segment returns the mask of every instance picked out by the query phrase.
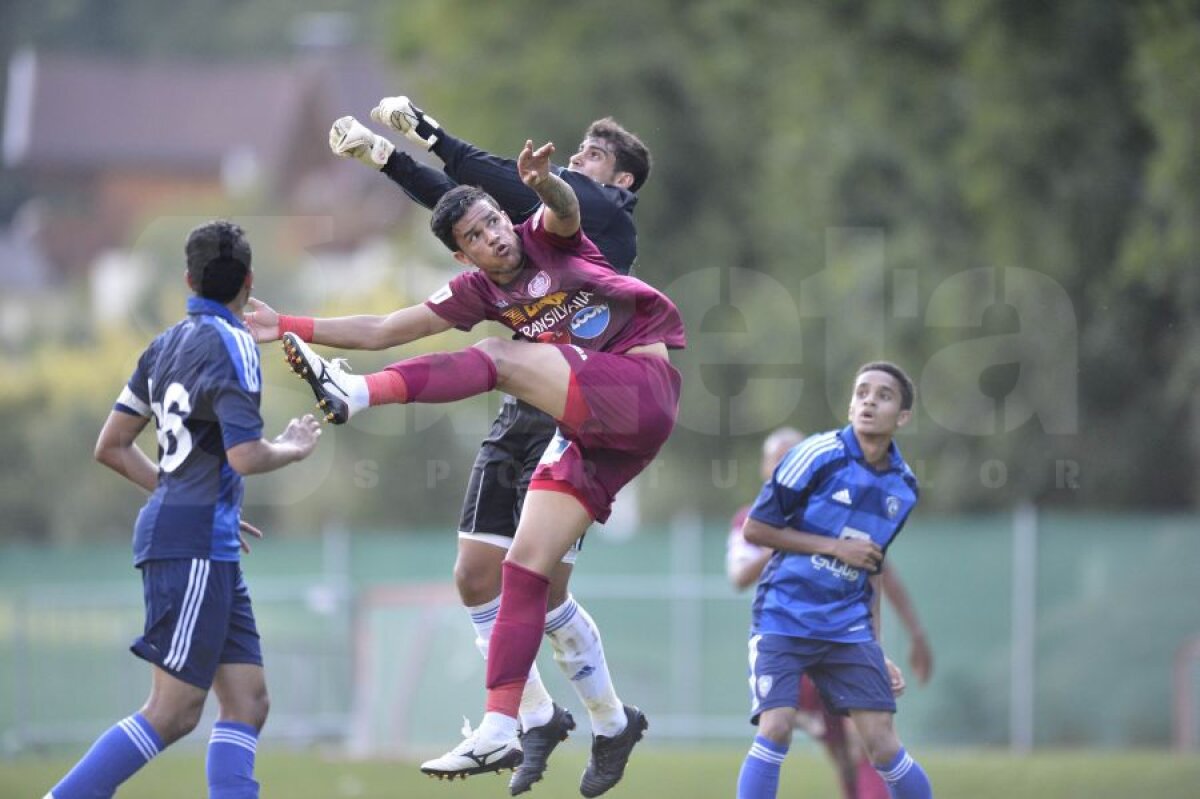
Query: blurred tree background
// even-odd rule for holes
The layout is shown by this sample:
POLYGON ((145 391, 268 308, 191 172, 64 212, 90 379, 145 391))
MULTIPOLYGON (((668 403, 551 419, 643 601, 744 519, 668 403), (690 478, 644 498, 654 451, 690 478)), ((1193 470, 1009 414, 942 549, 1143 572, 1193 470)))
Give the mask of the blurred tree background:
MULTIPOLYGON (((655 0, 594 4, 413 0, 390 4, 119 1, 100 5, 63 1, 0 8, 0 43, 6 57, 19 45, 135 55, 222 59, 287 53, 290 21, 301 10, 341 10, 355 18, 361 47, 385 51, 403 81, 392 92, 409 94, 456 134, 500 154, 515 154, 526 137, 555 141, 563 162, 590 119, 610 114, 643 137, 655 156, 654 170, 638 204, 639 276, 669 293, 685 313, 692 346, 675 361, 686 377, 681 422, 640 500, 652 520, 684 506, 717 517, 754 495, 760 439, 779 423, 818 431, 842 424, 853 369, 880 356, 904 364, 919 385, 916 421, 900 442, 924 483, 925 512, 996 510, 1026 499, 1054 507, 1193 509, 1200 500, 1200 406, 1195 389, 1200 362, 1200 135, 1200 3, 1189 0, 1010 2, 655 0)), ((0 499, 5 535, 69 537, 91 525, 125 531, 134 496, 89 461, 91 441, 145 339, 126 332, 71 329, 3 357, 0 499)), ((315 509, 368 527, 415 521, 444 525, 452 520, 479 430, 452 413, 427 422, 406 410, 385 421, 334 433, 339 444, 301 477, 317 487, 271 514, 300 525, 315 509), (431 481, 427 453, 437 451, 455 464, 459 480, 431 481)), ((435 252, 419 215, 394 233, 400 247, 451 270, 449 255, 435 252)), ((11 214, 28 195, 19 173, 0 176, 0 214, 11 214)), ((303 408, 299 391, 265 396, 270 426, 303 408)), ((400 291, 362 298, 379 304, 422 299, 400 291)), ((291 482, 282 478, 256 489, 261 499, 291 482)), ((462 411, 483 420, 491 403, 462 411)), ((268 392, 284 378, 270 366, 268 392)), ((232 120, 231 136, 256 120, 232 120)))

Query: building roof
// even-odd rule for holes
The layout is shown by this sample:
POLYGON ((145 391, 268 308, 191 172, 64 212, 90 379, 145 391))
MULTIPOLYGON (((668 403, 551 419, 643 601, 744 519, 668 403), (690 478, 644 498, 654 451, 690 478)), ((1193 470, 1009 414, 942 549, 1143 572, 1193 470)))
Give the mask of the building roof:
POLYGON ((323 145, 327 128, 308 131, 313 115, 328 116, 328 125, 340 114, 353 113, 365 118, 367 110, 387 91, 383 68, 369 59, 307 59, 286 63, 200 63, 121 61, 89 56, 36 53, 29 49, 18 52, 10 63, 3 143, 4 165, 53 171, 103 167, 146 168, 174 171, 219 171, 233 151, 250 151, 268 171, 297 137, 313 137, 323 145))

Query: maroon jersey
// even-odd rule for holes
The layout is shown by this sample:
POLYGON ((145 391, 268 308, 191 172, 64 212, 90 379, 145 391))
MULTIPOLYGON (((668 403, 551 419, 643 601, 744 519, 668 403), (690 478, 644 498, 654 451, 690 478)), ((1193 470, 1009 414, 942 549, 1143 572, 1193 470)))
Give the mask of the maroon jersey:
POLYGON ((682 320, 674 303, 660 292, 636 278, 618 274, 607 263, 596 246, 580 231, 568 239, 545 231, 540 212, 514 228, 522 244, 526 265, 510 283, 500 287, 478 268, 459 274, 425 302, 432 311, 459 329, 468 330, 481 321, 490 320, 500 322, 526 340, 574 345, 583 349, 621 354, 636 346, 662 342, 669 348, 680 349, 687 344, 682 320))

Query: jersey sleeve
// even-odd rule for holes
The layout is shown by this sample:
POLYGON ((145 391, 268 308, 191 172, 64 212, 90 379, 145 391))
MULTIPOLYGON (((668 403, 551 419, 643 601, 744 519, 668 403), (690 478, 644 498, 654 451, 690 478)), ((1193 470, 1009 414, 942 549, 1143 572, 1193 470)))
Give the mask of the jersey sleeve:
POLYGON ((813 436, 792 449, 777 466, 772 476, 764 485, 750 511, 750 518, 778 528, 793 526, 803 513, 816 482, 820 468, 827 462, 835 446, 827 436, 813 436))
POLYGON ((114 404, 113 410, 135 416, 149 418, 152 414, 149 386, 149 374, 155 358, 158 344, 157 339, 140 357, 133 373, 114 404))
POLYGON ((217 365, 211 373, 210 391, 213 413, 221 428, 223 444, 226 450, 247 441, 261 439, 263 430, 263 423, 260 411, 261 373, 257 347, 247 332, 222 325, 219 329, 222 353, 214 358, 217 365))
POLYGON ((582 232, 582 227, 576 230, 572 236, 564 237, 551 232, 546 229, 544 223, 544 206, 540 206, 535 214, 526 224, 532 239, 540 244, 562 251, 583 254, 591 251, 598 252, 595 246, 582 232))
POLYGON ((425 305, 437 315, 459 329, 466 331, 487 318, 487 302, 477 282, 479 279, 477 271, 459 273, 447 284, 435 292, 425 301, 425 305))

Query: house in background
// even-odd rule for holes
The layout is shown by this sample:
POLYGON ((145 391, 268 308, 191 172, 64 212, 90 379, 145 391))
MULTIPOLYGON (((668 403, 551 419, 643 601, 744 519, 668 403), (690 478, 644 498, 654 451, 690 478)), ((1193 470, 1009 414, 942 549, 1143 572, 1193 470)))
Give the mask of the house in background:
MULTIPOLYGON (((348 112, 363 118, 380 97, 398 91, 379 62, 357 55, 326 54, 263 64, 127 62, 90 56, 39 53, 28 49, 17 52, 9 65, 2 143, 3 168, 18 171, 37 202, 36 225, 17 238, 38 253, 36 268, 52 272, 38 279, 52 283, 87 274, 101 255, 128 246, 154 218, 204 207, 234 206, 284 218, 295 215, 301 228, 315 215, 328 218, 326 246, 348 250, 390 229, 411 206, 386 179, 330 154, 327 141, 332 120, 348 112)), ((10 285, 8 260, 0 264, 0 285, 10 285)))

